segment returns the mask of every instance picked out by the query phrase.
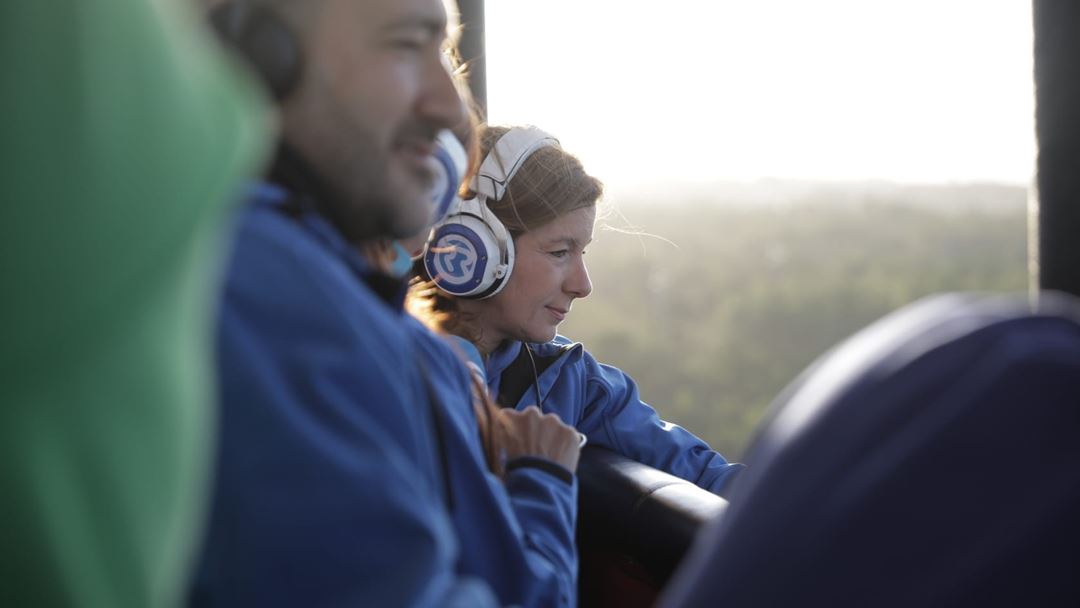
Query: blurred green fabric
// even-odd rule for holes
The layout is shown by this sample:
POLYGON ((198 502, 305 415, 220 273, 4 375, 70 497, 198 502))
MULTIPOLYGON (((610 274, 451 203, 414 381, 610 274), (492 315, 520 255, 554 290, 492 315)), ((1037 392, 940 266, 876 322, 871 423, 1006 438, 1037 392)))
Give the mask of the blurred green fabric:
POLYGON ((0 3, 0 143, 3 177, 0 187, 0 336, 0 606, 170 606, 179 603, 201 530, 212 450, 211 315, 229 201, 236 199, 243 177, 257 171, 268 142, 268 112, 247 81, 223 61, 208 33, 198 30, 192 2, 185 0, 33 0, 0 3))

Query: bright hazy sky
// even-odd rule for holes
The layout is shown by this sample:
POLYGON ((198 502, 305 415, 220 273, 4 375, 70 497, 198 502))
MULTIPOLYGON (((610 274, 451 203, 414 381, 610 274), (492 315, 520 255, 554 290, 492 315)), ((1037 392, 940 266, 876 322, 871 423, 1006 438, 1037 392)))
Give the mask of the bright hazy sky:
POLYGON ((1027 184, 1034 167, 1031 2, 1023 0, 654 0, 489 0, 486 7, 490 120, 494 123, 531 123, 551 131, 614 191, 628 191, 648 183, 700 183, 768 177, 840 180, 873 178, 923 182, 987 180, 1027 184))

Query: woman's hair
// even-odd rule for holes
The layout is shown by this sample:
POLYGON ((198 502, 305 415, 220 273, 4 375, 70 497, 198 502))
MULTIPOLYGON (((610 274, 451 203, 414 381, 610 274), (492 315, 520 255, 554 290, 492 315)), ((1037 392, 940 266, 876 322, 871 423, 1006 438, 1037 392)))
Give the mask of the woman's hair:
MULTIPOLYGON (((504 195, 499 201, 487 200, 488 207, 515 237, 522 233, 535 229, 577 209, 595 206, 603 193, 603 185, 598 179, 586 173, 582 164, 576 157, 557 146, 543 146, 529 155, 508 185, 504 195)), ((509 131, 511 127, 499 126, 484 126, 480 128, 479 138, 481 157, 485 159, 499 139, 509 131)))
MULTIPOLYGON (((493 214, 508 230, 513 238, 540 227, 578 209, 596 206, 603 193, 603 185, 598 179, 586 173, 580 160, 559 146, 543 146, 529 155, 509 183, 501 200, 488 200, 487 205, 493 214)), ((410 295, 410 310, 433 326, 476 343, 480 338, 471 322, 459 308, 454 297, 437 289, 420 260, 413 267, 417 277, 410 295)), ((497 142, 512 127, 484 125, 480 127, 479 136, 480 159, 485 159, 497 142)), ((476 193, 468 190, 462 193, 465 198, 475 197, 476 193)))

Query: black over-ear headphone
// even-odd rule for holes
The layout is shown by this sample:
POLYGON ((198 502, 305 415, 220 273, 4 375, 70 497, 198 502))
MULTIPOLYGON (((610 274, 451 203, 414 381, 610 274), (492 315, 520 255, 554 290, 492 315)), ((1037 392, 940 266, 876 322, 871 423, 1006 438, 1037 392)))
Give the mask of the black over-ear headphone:
POLYGON ((425 269, 439 290, 461 298, 481 299, 495 295, 506 285, 513 269, 515 252, 513 240, 509 232, 488 207, 487 200, 501 200, 510 181, 528 157, 542 147, 560 145, 553 136, 535 127, 514 127, 501 136, 483 162, 472 182, 476 198, 455 201, 446 218, 435 226, 423 253, 425 269))
POLYGON ((239 52, 259 75, 277 100, 283 100, 294 90, 300 79, 302 71, 302 54, 299 42, 287 25, 267 7, 244 0, 229 0, 213 9, 210 14, 210 22, 225 43, 239 52))

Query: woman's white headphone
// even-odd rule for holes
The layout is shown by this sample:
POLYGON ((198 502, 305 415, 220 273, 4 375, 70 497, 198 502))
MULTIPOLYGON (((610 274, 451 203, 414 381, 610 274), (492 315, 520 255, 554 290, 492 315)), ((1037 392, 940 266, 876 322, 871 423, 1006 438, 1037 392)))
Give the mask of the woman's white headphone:
POLYGON ((514 244, 510 233, 487 206, 487 200, 497 201, 503 197, 510 181, 528 157, 542 147, 560 145, 553 136, 535 127, 514 127, 498 139, 473 179, 470 187, 476 194, 475 198, 455 201, 444 220, 435 225, 423 254, 425 269, 439 289, 456 297, 480 299, 495 295, 505 286, 512 272, 514 261, 514 244))

